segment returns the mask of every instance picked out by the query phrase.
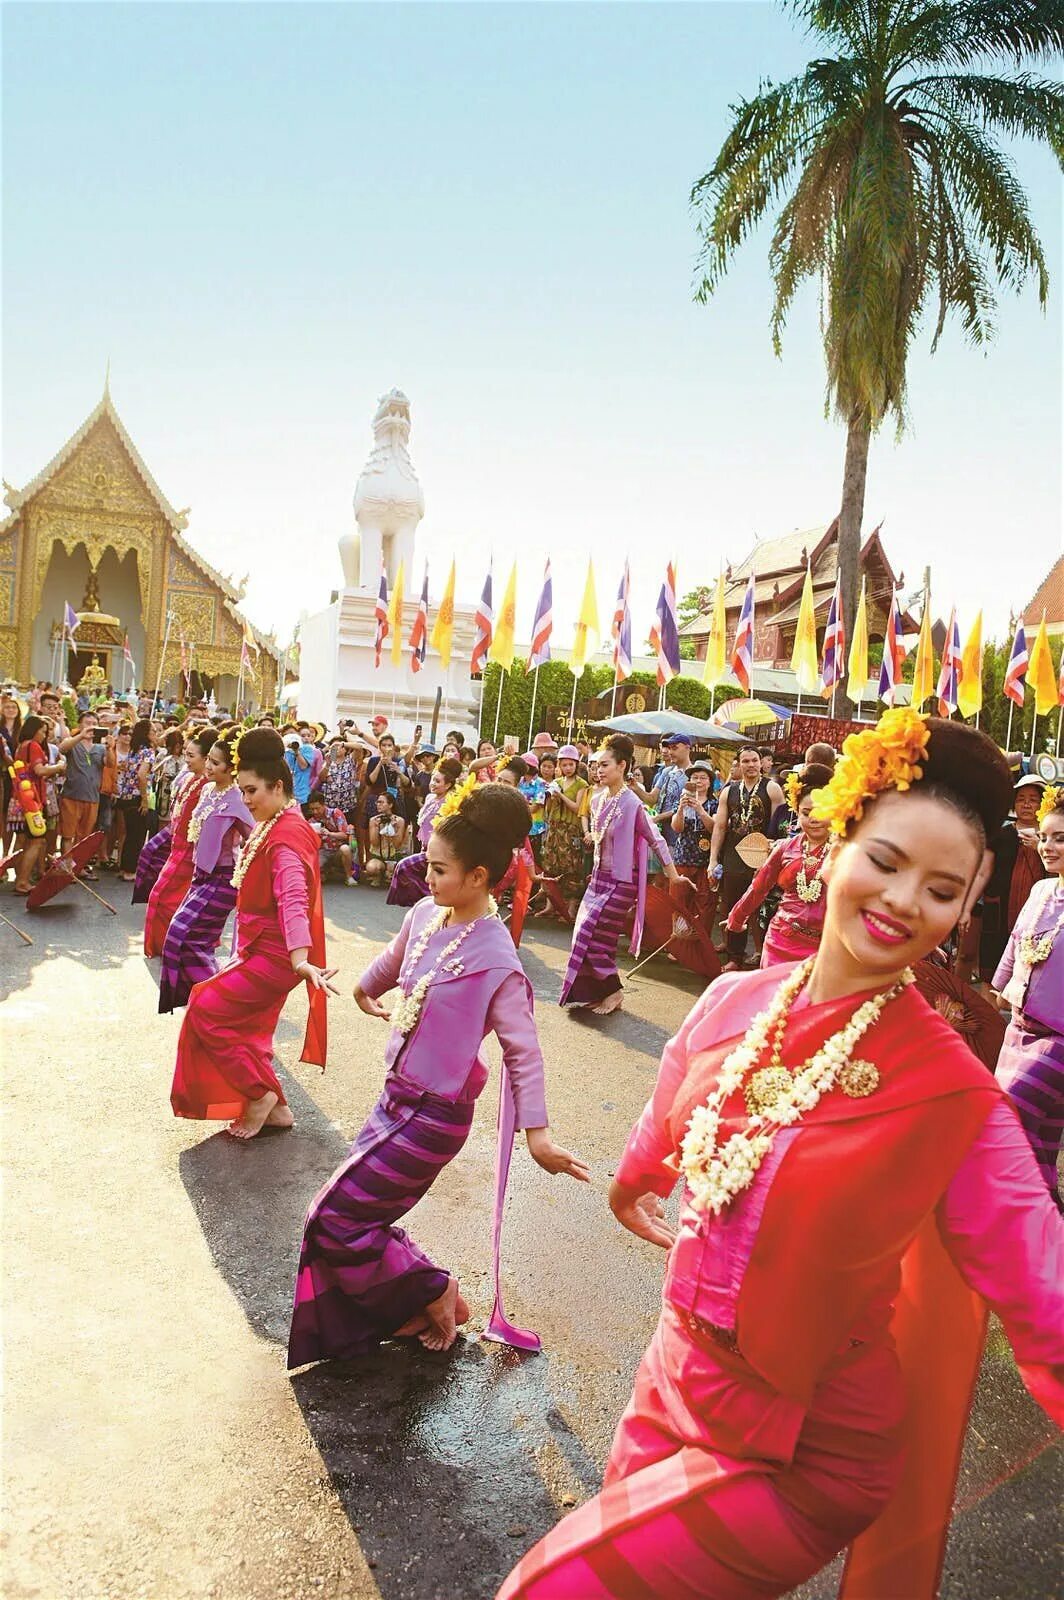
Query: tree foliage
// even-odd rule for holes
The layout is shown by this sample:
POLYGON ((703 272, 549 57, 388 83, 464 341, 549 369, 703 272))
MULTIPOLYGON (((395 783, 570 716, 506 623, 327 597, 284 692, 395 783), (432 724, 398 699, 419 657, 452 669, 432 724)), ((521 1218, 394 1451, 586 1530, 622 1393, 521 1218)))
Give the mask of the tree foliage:
POLYGON ((1023 139, 1048 144, 1064 166, 1064 86, 1033 71, 1039 63, 1057 63, 1064 45, 1064 7, 1059 0, 782 0, 809 31, 817 56, 785 84, 764 83, 756 95, 733 106, 733 122, 712 166, 691 190, 700 240, 698 298, 705 302, 717 288, 738 248, 768 215, 775 214, 768 259, 775 290, 770 332, 778 355, 795 293, 808 281, 819 287, 828 402, 847 426, 847 449, 840 508, 839 561, 847 636, 852 636, 869 440, 889 414, 904 427, 908 352, 926 321, 934 350, 950 314, 958 317, 968 341, 979 346, 993 335, 997 288, 1019 291, 1032 279, 1043 307, 1049 294, 1046 260, 1021 183, 1001 141, 1023 139))

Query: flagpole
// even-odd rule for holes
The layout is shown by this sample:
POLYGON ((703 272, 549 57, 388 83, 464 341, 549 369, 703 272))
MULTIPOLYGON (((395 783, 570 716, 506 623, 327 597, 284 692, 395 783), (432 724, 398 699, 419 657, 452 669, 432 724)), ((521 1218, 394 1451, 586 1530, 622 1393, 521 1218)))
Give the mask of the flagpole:
POLYGON ((173 610, 168 610, 166 616, 166 625, 162 649, 159 660, 155 689, 150 714, 151 718, 155 716, 159 695, 163 670, 173 619, 173 610))
POLYGON ((568 727, 568 742, 573 742, 573 738, 575 725, 575 709, 578 680, 578 676, 574 669, 573 674, 573 686, 568 727))
POLYGON ((1031 745, 1029 755, 1033 757, 1035 749, 1038 716, 1037 709, 1035 709, 1032 722, 1032 732, 1031 745))
POLYGON ((1011 743, 1011 738, 1014 704, 1010 696, 1005 749, 1007 753, 1011 743))
POLYGON ((499 666, 499 681, 493 735, 492 742, 497 748, 498 740, 498 735, 505 676, 504 670, 500 661, 499 666))
POLYGON ((540 668, 538 662, 535 670, 534 679, 532 703, 530 718, 528 742, 528 748, 531 748, 534 730, 535 710, 538 687, 538 683, 540 668))
POLYGON ((1064 707, 1062 707, 1058 714, 1058 728, 1055 746, 1055 755, 1059 760, 1061 747, 1061 739, 1062 725, 1064 725, 1064 707))
POLYGON ((618 667, 615 659, 615 666, 614 679, 611 694, 610 718, 613 719, 615 712, 615 706, 616 694, 618 683, 618 667))

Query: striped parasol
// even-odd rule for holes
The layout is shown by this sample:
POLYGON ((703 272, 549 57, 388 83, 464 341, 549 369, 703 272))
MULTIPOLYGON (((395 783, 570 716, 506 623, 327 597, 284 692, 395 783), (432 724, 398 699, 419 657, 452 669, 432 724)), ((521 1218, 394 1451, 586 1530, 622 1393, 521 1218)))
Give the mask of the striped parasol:
POLYGON ((715 725, 738 728, 769 725, 776 722, 788 720, 792 714, 789 709, 770 702, 754 698, 732 698, 717 708, 710 719, 715 725))

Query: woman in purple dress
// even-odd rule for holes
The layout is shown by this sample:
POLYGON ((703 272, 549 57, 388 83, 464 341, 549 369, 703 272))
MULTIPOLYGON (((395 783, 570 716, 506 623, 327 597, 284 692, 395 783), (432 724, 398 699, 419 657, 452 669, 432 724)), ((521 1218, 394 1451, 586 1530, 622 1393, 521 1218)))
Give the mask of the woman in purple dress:
POLYGON ((194 850, 192 883, 169 925, 163 946, 158 1009, 162 1014, 187 1004, 193 985, 217 973, 216 951, 227 920, 236 903, 236 890, 232 882, 238 844, 252 831, 253 819, 237 788, 233 766, 234 749, 240 730, 235 728, 216 739, 207 758, 207 782, 188 825, 188 839, 194 850))
POLYGON ((648 849, 655 851, 677 897, 689 892, 689 886, 677 871, 667 846, 627 783, 634 764, 634 745, 629 737, 617 733, 607 740, 598 757, 599 786, 591 802, 590 830, 595 852, 593 871, 578 912, 569 960, 559 1004, 585 1006, 604 1016, 623 1004, 623 991, 616 963, 616 948, 630 913, 635 912, 631 941, 632 954, 638 955, 643 922, 648 849))
POLYGON ((390 1023, 384 1091, 347 1157, 309 1208, 301 1249, 288 1354, 289 1368, 331 1357, 357 1357, 389 1337, 417 1337, 429 1350, 449 1350, 469 1312, 454 1275, 434 1263, 398 1224, 463 1148, 489 1071, 480 1049, 488 1032, 497 1034, 503 1054, 495 1246, 496 1266, 505 1172, 514 1127, 524 1128, 530 1155, 544 1170, 588 1181, 587 1165, 553 1142, 547 1124, 543 1062, 532 1015, 532 991, 490 895, 531 825, 527 804, 514 789, 479 784, 437 828, 428 842, 428 873, 432 897, 411 908, 398 935, 364 973, 354 992, 363 1012, 390 1023), (390 1009, 380 999, 396 987, 400 992, 390 1009))
POLYGON ((1013 1010, 998 1061, 997 1077, 1013 1101, 1051 1194, 1061 1204, 1057 1186, 1057 1163, 1064 1131, 1064 789, 1047 789, 1039 814, 1039 852, 1048 876, 1034 885, 1010 935, 1008 944, 992 983, 1013 1010))

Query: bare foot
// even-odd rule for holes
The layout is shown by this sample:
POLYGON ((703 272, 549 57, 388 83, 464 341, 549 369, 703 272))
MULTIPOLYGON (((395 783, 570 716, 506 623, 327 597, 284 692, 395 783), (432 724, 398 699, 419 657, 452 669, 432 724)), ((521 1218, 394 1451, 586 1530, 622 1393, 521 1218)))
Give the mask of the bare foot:
POLYGON ((291 1128, 294 1124, 294 1116, 289 1107, 278 1103, 265 1119, 265 1126, 284 1128, 291 1128))
POLYGON ((271 1090, 261 1097, 248 1102, 241 1117, 230 1124, 226 1131, 230 1137, 242 1140, 249 1140, 255 1137, 279 1103, 277 1094, 271 1090))
POLYGON ((411 1318, 393 1333, 392 1338, 409 1337, 416 1336, 428 1329, 429 1325, 428 1319, 422 1311, 411 1318))
POLYGON ((417 1336, 426 1349, 436 1351, 445 1351, 451 1348, 456 1340, 458 1324, 468 1321, 470 1309, 458 1292, 458 1283, 454 1277, 449 1277, 447 1287, 439 1298, 425 1307, 425 1314, 429 1326, 417 1336))
POLYGON ((590 1008, 593 1013, 605 1016, 621 1008, 623 1004, 623 991, 618 990, 590 1008))

